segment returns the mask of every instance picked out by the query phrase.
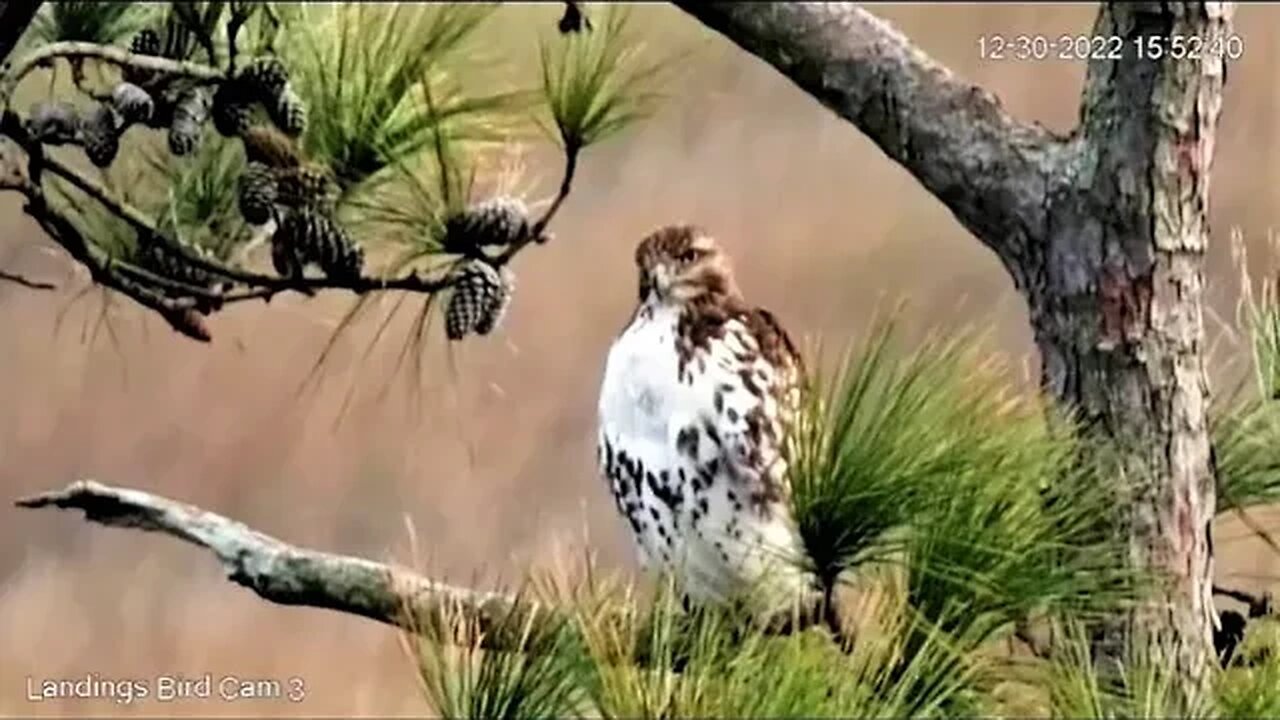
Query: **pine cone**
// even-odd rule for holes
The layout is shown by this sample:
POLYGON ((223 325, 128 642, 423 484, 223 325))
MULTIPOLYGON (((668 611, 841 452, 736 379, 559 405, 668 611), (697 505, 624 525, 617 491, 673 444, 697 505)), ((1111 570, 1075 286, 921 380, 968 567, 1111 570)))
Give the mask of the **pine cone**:
POLYGON ((464 264, 454 272, 452 290, 445 314, 446 336, 453 341, 460 340, 470 333, 484 328, 486 334, 496 325, 505 306, 502 296, 509 294, 503 278, 491 264, 482 260, 474 260, 464 264))
POLYGON ((209 116, 210 100, 208 93, 201 88, 193 88, 182 95, 174 109, 172 123, 169 128, 168 141, 171 152, 176 156, 186 155, 197 149, 202 133, 203 125, 209 116))
POLYGON ((293 279, 303 277, 303 264, 290 240, 283 235, 281 227, 276 230, 272 237, 271 255, 273 267, 281 277, 293 279))
POLYGON ((256 58, 245 65, 237 72, 234 81, 240 84, 252 99, 267 104, 274 102, 285 88, 289 80, 289 73, 283 62, 275 55, 256 58))
POLYGON ((241 136, 248 161, 261 162, 272 168, 283 168, 296 167, 301 164, 301 157, 293 140, 274 127, 263 125, 255 125, 245 130, 241 136))
POLYGON ((216 130, 225 137, 233 137, 242 135, 250 127, 252 120, 252 114, 250 104, 245 98, 241 88, 235 82, 225 82, 220 84, 213 96, 212 105, 212 119, 216 130))
POLYGON ((149 28, 145 28, 136 33, 132 39, 130 45, 130 52, 141 55, 155 56, 159 56, 161 51, 161 39, 158 33, 154 30, 149 28))
MULTIPOLYGON (((157 32, 151 29, 143 29, 134 35, 130 43, 129 51, 135 55, 156 56, 161 55, 161 40, 157 32)), ((122 71, 122 76, 124 81, 139 85, 144 85, 154 79, 155 75, 152 71, 139 69, 125 66, 122 71)))
MULTIPOLYGON (((327 216, 311 208, 297 208, 286 214, 279 228, 273 237, 273 243, 284 245, 292 250, 292 254, 301 265, 315 263, 328 278, 359 278, 363 265, 363 252, 353 241, 343 227, 327 216)), ((273 246, 273 261, 275 257, 275 250, 273 246)))
POLYGON ((81 127, 82 121, 76 106, 68 102, 38 102, 31 106, 24 128, 34 140, 52 145, 67 144, 75 141, 77 130, 81 127))
POLYGON ((578 2, 565 2, 565 9, 561 19, 558 23, 558 28, 561 34, 578 33, 584 30, 590 31, 593 29, 589 18, 582 12, 578 2))
POLYGON ((188 337, 201 342, 210 342, 212 337, 205 320, 197 310, 192 308, 166 309, 159 311, 174 330, 188 337))
POLYGON ((521 240, 531 232, 528 211, 522 200, 508 196, 497 196, 472 205, 465 210, 446 219, 443 246, 447 252, 462 254, 474 254, 478 248, 492 246, 506 246, 521 240))
POLYGON ((88 117, 84 118, 81 128, 81 138, 86 155, 94 165, 100 168, 109 167, 119 150, 119 133, 114 109, 105 104, 99 104, 88 117))
POLYGON ((277 174, 279 193, 278 202, 282 205, 293 208, 302 207, 310 207, 330 212, 337 203, 337 188, 322 167, 315 165, 300 165, 294 168, 282 170, 277 174))
POLYGON ((289 136, 295 137, 301 135, 305 130, 307 122, 307 109, 305 104, 289 84, 286 84, 270 103, 265 104, 269 115, 274 123, 289 136))
MULTIPOLYGON (((174 247, 163 239, 153 239, 145 242, 140 241, 136 256, 139 265, 171 280, 206 289, 212 289, 221 284, 216 277, 190 262, 185 256, 183 250, 174 247)), ((185 252, 206 256, 194 247, 185 252)))
POLYGON ((487 336, 501 323, 511 303, 514 290, 514 275, 504 266, 499 271, 501 282, 490 299, 490 303, 486 311, 479 317, 474 326, 474 330, 478 335, 487 336))
POLYGON ((152 95, 154 104, 153 111, 150 117, 144 122, 145 126, 154 129, 167 131, 173 122, 177 98, 172 96, 172 93, 164 92, 152 95))
POLYGON ((272 218, 277 197, 277 182, 270 168, 260 162, 248 162, 240 178, 238 193, 238 206, 246 222, 255 225, 264 224, 272 218))
POLYGON ((137 123, 144 123, 150 120, 155 111, 155 104, 150 94, 139 86, 129 82, 121 82, 112 89, 112 103, 114 108, 121 117, 125 126, 137 123))

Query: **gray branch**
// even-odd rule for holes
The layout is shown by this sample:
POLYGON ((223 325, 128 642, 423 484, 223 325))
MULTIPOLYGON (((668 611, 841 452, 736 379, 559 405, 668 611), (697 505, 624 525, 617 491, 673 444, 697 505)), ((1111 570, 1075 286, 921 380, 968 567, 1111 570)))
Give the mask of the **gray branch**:
POLYGON ((511 627, 548 610, 534 601, 517 601, 515 596, 454 586, 426 578, 406 569, 358 558, 297 547, 220 515, 140 490, 108 486, 92 480, 81 480, 61 490, 42 493, 15 501, 18 507, 34 509, 51 507, 82 510, 87 520, 103 525, 163 533, 211 551, 219 560, 231 581, 250 589, 265 600, 284 605, 318 607, 356 615, 406 629, 419 630, 447 619, 462 618, 474 623, 493 646, 501 646, 505 633, 488 632, 494 628, 511 627))
POLYGON ((180 61, 162 57, 135 54, 124 48, 85 42, 61 41, 48 44, 30 52, 0 68, 0 111, 6 110, 13 95, 23 78, 36 68, 46 66, 57 58, 74 59, 92 58, 119 66, 189 78, 198 82, 211 84, 225 79, 225 74, 219 69, 193 62, 180 61))
POLYGON ((1045 233, 1047 188, 1064 143, 1043 127, 1018 121, 1005 111, 994 94, 965 81, 927 55, 888 22, 851 3, 771 2, 708 2, 677 0, 674 4, 752 54, 770 63, 791 81, 860 130, 950 209, 960 223, 995 251, 1021 282, 1020 260, 1045 233))

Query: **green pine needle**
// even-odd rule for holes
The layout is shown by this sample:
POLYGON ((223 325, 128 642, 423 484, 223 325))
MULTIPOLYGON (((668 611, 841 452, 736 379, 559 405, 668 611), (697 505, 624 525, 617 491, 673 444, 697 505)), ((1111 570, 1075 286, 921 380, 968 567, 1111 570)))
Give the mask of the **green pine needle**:
POLYGON ((166 233, 174 233, 188 242, 202 246, 221 258, 227 258, 248 236, 237 202, 238 181, 244 167, 244 157, 238 142, 216 137, 209 131, 194 156, 175 160, 164 148, 155 150, 145 157, 155 173, 164 173, 166 190, 148 208, 159 221, 159 228, 166 233))
POLYGON ((1097 613, 1113 611, 1136 593, 1137 580, 1125 566, 1115 539, 1098 531, 1115 500, 1076 461, 1079 451, 1071 429, 1046 420, 1044 403, 1014 392, 992 361, 980 359, 978 339, 971 335, 933 336, 907 354, 894 350, 892 322, 879 324, 858 352, 846 354, 830 377, 815 377, 808 407, 793 444, 796 462, 792 477, 794 513, 817 576, 830 588, 848 572, 880 562, 906 567, 909 603, 930 623, 978 641, 1039 613, 1097 613))
POLYGON ((431 4, 396 3, 304 6, 290 22, 280 53, 291 69, 299 92, 308 103, 309 124, 302 144, 312 159, 327 163, 347 191, 430 148, 435 132, 445 132, 457 140, 495 141, 497 117, 514 102, 512 92, 465 93, 455 78, 468 61, 460 52, 495 8, 489 4, 431 4), (424 85, 440 98, 440 112, 423 113, 424 85))
POLYGON ((144 3, 77 1, 46 2, 37 14, 29 31, 31 41, 45 43, 64 41, 77 41, 109 45, 118 44, 149 23, 156 15, 155 6, 144 3))
POLYGON ((610 5, 602 14, 593 31, 558 36, 555 40, 544 42, 541 48, 543 91, 554 129, 543 127, 569 151, 577 151, 614 135, 652 113, 663 95, 655 88, 664 80, 675 58, 642 63, 643 47, 628 35, 629 11, 610 5))

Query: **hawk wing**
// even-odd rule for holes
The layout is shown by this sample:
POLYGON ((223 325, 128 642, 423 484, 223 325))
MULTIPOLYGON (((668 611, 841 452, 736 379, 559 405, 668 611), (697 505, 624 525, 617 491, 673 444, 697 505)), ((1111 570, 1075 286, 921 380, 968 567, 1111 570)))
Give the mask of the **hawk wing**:
POLYGON ((734 505, 750 506, 759 514, 767 515, 784 510, 789 493, 787 478, 787 434, 798 410, 803 367, 794 346, 773 315, 764 310, 731 305, 694 315, 686 315, 677 333, 681 344, 678 373, 685 400, 677 404, 668 422, 668 442, 677 457, 687 460, 705 485, 722 474, 734 491, 734 505))
POLYGON ((768 310, 758 308, 732 314, 725 325, 722 352, 732 356, 733 379, 729 383, 735 391, 722 397, 713 393, 711 412, 716 432, 727 440, 721 448, 725 470, 731 479, 750 488, 749 501, 753 509, 763 514, 790 513, 786 506, 789 497, 787 437, 799 408, 803 369, 802 361, 787 333, 768 310))

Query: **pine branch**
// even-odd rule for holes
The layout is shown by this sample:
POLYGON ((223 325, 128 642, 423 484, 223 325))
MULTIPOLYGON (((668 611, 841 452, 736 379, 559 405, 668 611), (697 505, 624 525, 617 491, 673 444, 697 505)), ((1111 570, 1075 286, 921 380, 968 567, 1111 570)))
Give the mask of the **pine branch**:
POLYGON ((494 264, 500 266, 509 262, 514 256, 531 243, 545 243, 549 238, 547 228, 564 201, 572 190, 572 183, 575 176, 581 147, 572 144, 565 147, 565 164, 562 179, 556 195, 541 217, 531 225, 527 235, 511 245, 494 260, 494 264))
POLYGON ((81 510, 90 523, 162 533, 211 551, 221 563, 229 580, 251 590, 264 600, 283 605, 317 607, 355 615, 413 631, 444 620, 462 617, 477 623, 489 649, 502 649, 509 636, 505 633, 487 631, 519 624, 512 619, 538 620, 541 613, 550 616, 551 610, 540 603, 517 601, 515 596, 440 583, 397 566, 295 546, 218 514, 140 490, 105 485, 92 480, 80 480, 62 489, 19 499, 15 506, 29 509, 52 508, 81 510))
POLYGON ((46 66, 58 58, 71 59, 93 58, 120 66, 183 77, 202 83, 211 84, 225 80, 226 76, 221 70, 199 63, 180 61, 162 57, 134 54, 123 48, 92 43, 72 41, 63 41, 45 45, 4 66, 0 74, 0 112, 7 110, 11 99, 20 82, 31 72, 37 68, 46 66))
POLYGON ((86 240, 70 219, 48 202, 40 183, 40 178, 51 159, 46 157, 40 144, 30 142, 13 113, 5 112, 0 120, 0 188, 20 192, 27 200, 22 210, 39 224, 44 231, 76 261, 86 267, 94 281, 129 297, 141 305, 158 313, 177 331, 195 340, 205 342, 211 340, 208 331, 196 310, 196 301, 192 298, 176 298, 168 296, 122 271, 121 263, 112 259, 100 248, 86 240), (26 167, 22 166, 21 159, 15 149, 19 147, 27 153, 26 167))
MULTIPOLYGON (((95 281, 123 292, 141 304, 164 315, 171 324, 190 337, 208 341, 208 332, 200 318, 231 303, 270 299, 280 292, 292 291, 310 296, 321 290, 344 290, 358 294, 386 291, 402 291, 431 295, 454 284, 446 269, 420 274, 416 271, 397 277, 285 277, 248 271, 189 250, 182 243, 160 231, 156 219, 139 210, 96 179, 50 155, 44 155, 42 142, 27 133, 22 117, 7 106, 19 84, 32 71, 61 58, 76 62, 89 58, 164 76, 185 78, 199 84, 223 83, 231 72, 192 62, 136 54, 121 48, 82 42, 55 42, 39 48, 0 69, 0 134, 17 144, 26 155, 29 167, 2 157, 0 163, 20 179, 0 178, 0 188, 21 191, 28 199, 26 209, 56 241, 88 269, 95 281), (111 256, 75 230, 75 226, 44 199, 41 175, 47 170, 135 229, 140 242, 161 244, 191 270, 223 281, 215 288, 198 287, 111 256)), ((571 190, 581 147, 571 143, 566 148, 564 175, 556 198, 523 238, 511 243, 498 257, 489 259, 496 265, 508 263, 526 246, 548 240, 546 229, 571 190)))
MULTIPOLYGON (((286 278, 243 271, 205 258, 191 256, 186 259, 197 268, 270 293, 260 297, 268 298, 275 293, 290 290, 310 295, 316 290, 331 289, 343 289, 358 293, 386 290, 401 290, 424 293, 436 292, 448 286, 445 281, 424 278, 415 274, 394 278, 363 277, 350 279, 340 278, 286 278)), ((164 235, 147 215, 116 195, 100 183, 50 156, 46 161, 47 169, 65 180, 101 204, 113 214, 126 221, 141 233, 176 247, 175 242, 164 235)))
POLYGON ((45 171, 59 177, 135 228, 140 236, 178 249, 179 244, 162 233, 153 219, 92 178, 44 152, 42 145, 28 136, 17 114, 6 110, 0 118, 0 139, 12 142, 0 145, 0 189, 16 190, 28 198, 24 210, 37 221, 49 236, 89 270, 94 281, 120 292, 164 317, 178 332, 204 343, 212 339, 196 308, 215 309, 234 302, 271 299, 276 294, 290 290, 309 295, 320 289, 343 289, 358 293, 393 290, 423 293, 434 293, 450 285, 446 278, 428 278, 413 274, 395 278, 284 278, 243 271, 188 252, 182 256, 191 266, 239 285, 221 290, 199 288, 158 276, 145 270, 111 257, 83 237, 70 220, 47 201, 40 182, 45 171), (14 144, 28 156, 25 169, 14 144))

